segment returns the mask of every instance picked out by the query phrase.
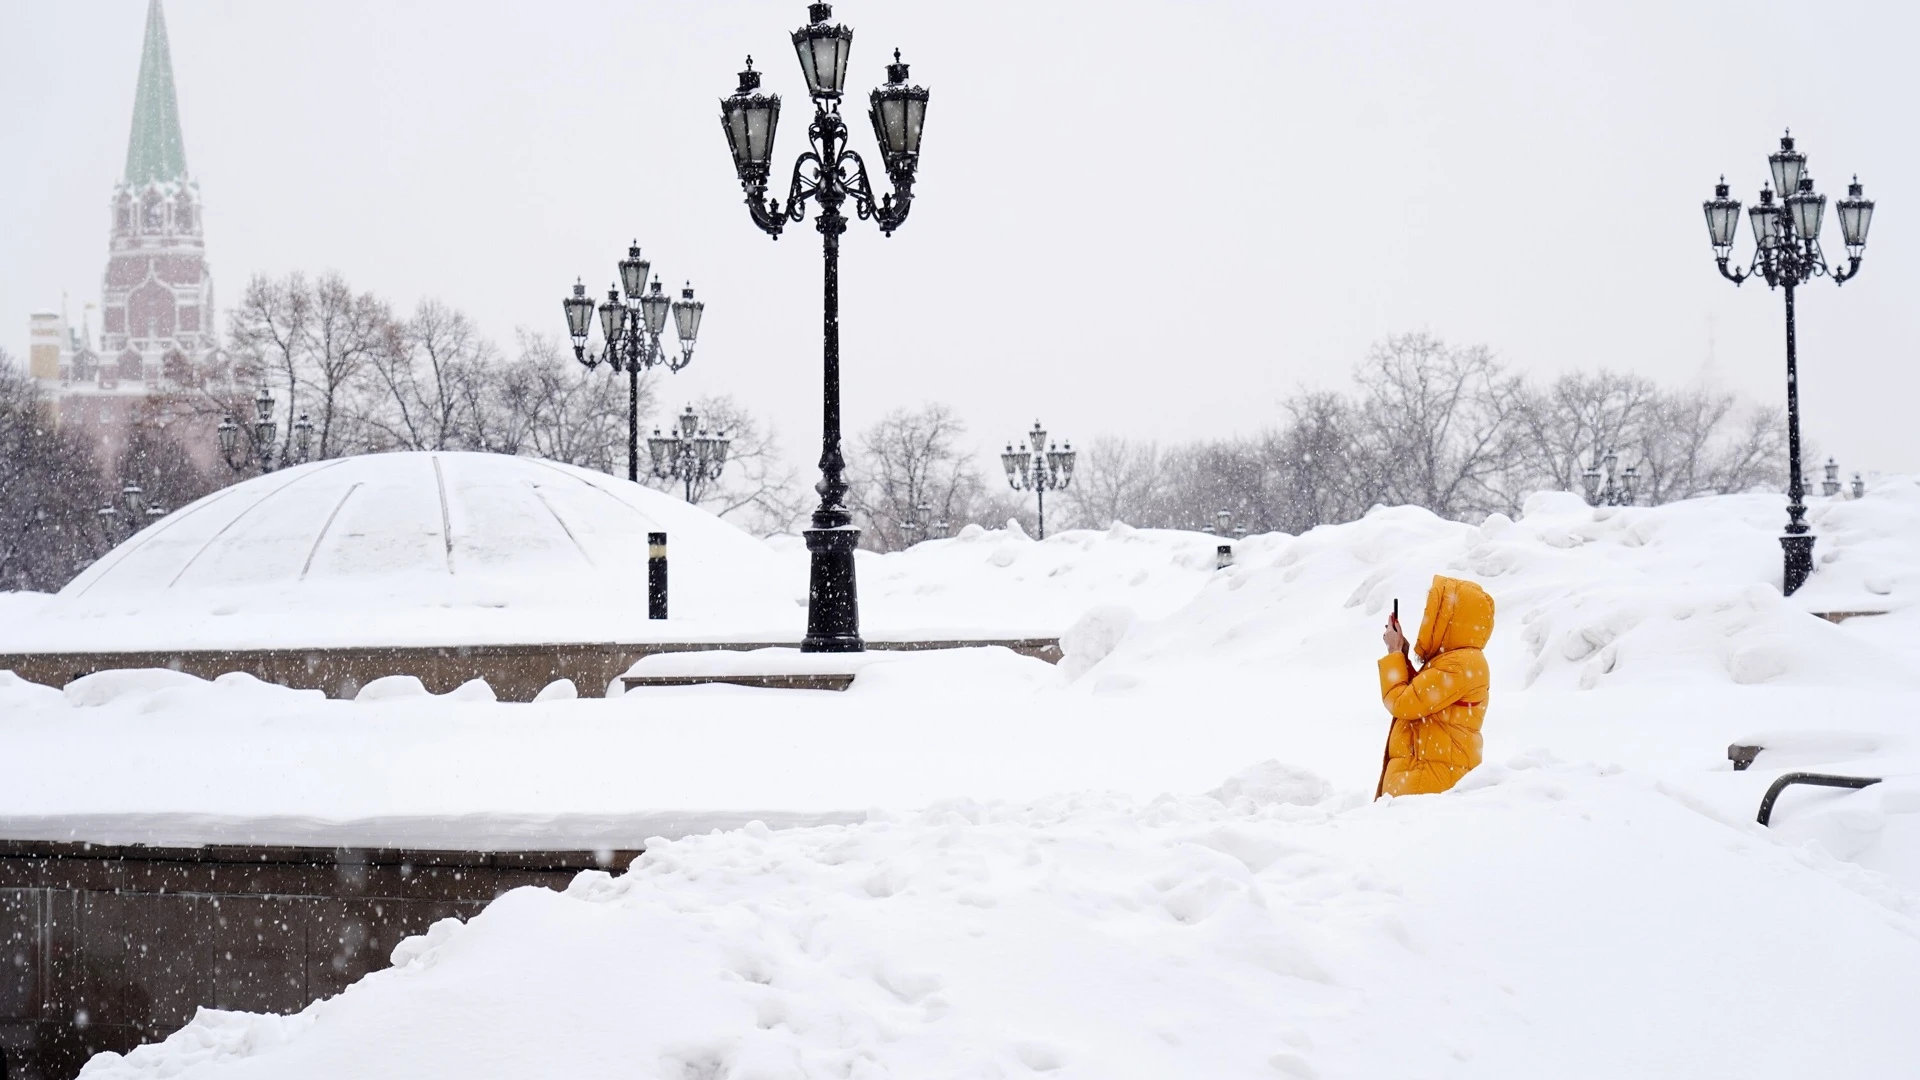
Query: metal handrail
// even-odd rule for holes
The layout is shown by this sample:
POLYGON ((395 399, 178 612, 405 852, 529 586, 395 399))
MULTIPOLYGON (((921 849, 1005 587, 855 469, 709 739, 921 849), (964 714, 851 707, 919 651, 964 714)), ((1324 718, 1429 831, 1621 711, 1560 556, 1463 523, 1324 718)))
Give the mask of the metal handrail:
POLYGON ((1881 782, 1882 778, 1845 776, 1833 774, 1796 772, 1783 774, 1771 784, 1760 803, 1757 820, 1762 826, 1769 826, 1773 807, 1780 794, 1789 786, 1796 784, 1854 789, 1861 789, 1881 782))

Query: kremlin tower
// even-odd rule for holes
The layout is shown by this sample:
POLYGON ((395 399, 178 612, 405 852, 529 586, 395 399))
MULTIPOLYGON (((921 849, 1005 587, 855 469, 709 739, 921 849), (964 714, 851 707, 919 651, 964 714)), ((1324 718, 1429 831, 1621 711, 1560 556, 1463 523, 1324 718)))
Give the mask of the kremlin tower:
POLYGON ((65 313, 33 315, 29 369, 56 404, 62 424, 75 423, 98 432, 110 451, 123 440, 126 423, 152 398, 177 398, 205 383, 210 372, 220 369, 212 279, 206 263, 201 196, 188 171, 161 0, 150 0, 124 172, 111 198, 109 256, 105 272, 97 339, 90 315, 79 328, 68 325, 65 313))

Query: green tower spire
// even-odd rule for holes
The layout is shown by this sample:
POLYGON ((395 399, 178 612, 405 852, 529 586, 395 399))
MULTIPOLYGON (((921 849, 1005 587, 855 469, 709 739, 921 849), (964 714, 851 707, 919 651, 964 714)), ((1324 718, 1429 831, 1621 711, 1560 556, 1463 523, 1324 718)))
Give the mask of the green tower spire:
POLYGON ((155 181, 174 181, 186 177, 186 165, 164 18, 160 0, 150 0, 124 178, 131 187, 155 181))

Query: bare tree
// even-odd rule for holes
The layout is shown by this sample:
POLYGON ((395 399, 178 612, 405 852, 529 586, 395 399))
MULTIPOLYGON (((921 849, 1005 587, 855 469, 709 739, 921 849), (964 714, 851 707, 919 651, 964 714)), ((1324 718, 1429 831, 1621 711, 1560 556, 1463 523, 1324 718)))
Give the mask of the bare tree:
POLYGON ((1159 444, 1103 435, 1083 445, 1078 452, 1071 485, 1060 493, 1060 501, 1065 505, 1067 521, 1073 526, 1104 529, 1116 522, 1146 525, 1162 503, 1163 465, 1159 444))
POLYGON ((229 345, 237 357, 235 385, 212 395, 207 404, 241 420, 241 436, 253 452, 252 408, 232 399, 247 397, 252 382, 276 391, 276 449, 285 458, 291 458, 299 417, 309 416, 313 425, 309 456, 320 459, 372 449, 376 439, 356 421, 365 410, 353 400, 365 390, 357 381, 376 355, 390 346, 394 320, 387 304, 370 293, 355 293, 339 274, 329 274, 313 282, 297 272, 277 281, 262 277, 253 278, 230 316, 229 345))
POLYGON ((1655 436, 1667 404, 1658 386, 1650 379, 1631 373, 1600 371, 1564 374, 1541 389, 1528 388, 1521 393, 1514 415, 1518 438, 1517 454, 1532 485, 1570 491, 1581 490, 1581 474, 1593 461, 1596 450, 1629 450, 1655 436))
POLYGON ((371 380, 377 387, 376 401, 365 411, 365 423, 389 448, 417 450, 493 450, 489 436, 497 426, 489 414, 494 401, 490 384, 498 380, 499 357, 494 345, 482 337, 469 317, 438 300, 423 300, 405 323, 390 322, 378 346, 369 356, 371 380))
MULTIPOLYGON (((570 348, 561 346, 552 336, 522 331, 517 356, 502 366, 494 393, 496 414, 493 450, 499 452, 531 455, 608 472, 624 471, 626 424, 626 388, 575 363, 570 348)), ((642 379, 642 413, 651 410, 651 384, 642 379)))
MULTIPOLYGON (((1736 417, 1705 470, 1707 482, 1690 494, 1725 494, 1758 490, 1784 491, 1788 485, 1788 411, 1782 407, 1761 407, 1755 405, 1736 417)), ((1801 476, 1814 478, 1814 462, 1821 456, 1810 439, 1801 441, 1801 476)))
POLYGON ((931 402, 917 410, 895 409, 861 434, 849 470, 852 481, 850 506, 865 519, 862 542, 881 551, 898 550, 919 538, 903 524, 918 521, 918 507, 926 505, 935 519, 956 523, 973 519, 976 501, 984 494, 980 475, 958 447, 967 428, 948 405, 931 402))
POLYGON ((1338 393, 1321 390, 1303 390, 1285 403, 1286 426, 1265 436, 1262 451, 1267 462, 1276 510, 1267 524, 1282 531, 1300 533, 1319 525, 1356 519, 1384 497, 1382 478, 1385 473, 1374 446, 1363 438, 1356 405, 1338 393))
POLYGON ((111 479, 139 485, 149 506, 174 511, 220 488, 232 479, 227 470, 209 463, 203 425, 195 423, 196 413, 173 400, 153 395, 143 402, 107 475, 111 479))
POLYGON ((1277 511, 1269 499, 1268 466, 1256 442, 1244 439, 1225 439, 1190 443, 1169 448, 1161 456, 1161 482, 1142 524, 1195 529, 1211 528, 1218 512, 1225 509, 1236 522, 1248 523, 1247 528, 1270 528, 1277 511))
POLYGON ((302 379, 314 318, 312 287, 303 274, 296 272, 277 280, 258 275, 249 280, 238 305, 229 314, 228 344, 235 358, 230 381, 203 386, 199 407, 211 414, 236 420, 236 441, 242 450, 227 463, 238 472, 253 470, 261 453, 255 444, 253 392, 256 388, 278 387, 290 423, 280 425, 281 432, 292 438, 291 422, 297 415, 296 390, 302 379))
MULTIPOLYGON (((390 306, 370 293, 354 293, 342 277, 331 273, 315 283, 308 337, 308 361, 302 382, 307 397, 319 414, 315 419, 313 457, 320 459, 363 451, 370 443, 364 431, 351 431, 348 398, 356 380, 394 333, 390 306)), ((292 447, 294 407, 290 394, 282 447, 283 453, 292 447)))
POLYGON ((1520 492, 1506 482, 1514 457, 1513 418, 1520 405, 1520 381, 1509 377, 1484 346, 1453 347, 1427 333, 1395 335, 1375 346, 1355 377, 1362 391, 1361 416, 1370 441, 1383 495, 1391 502, 1423 506, 1444 517, 1469 517, 1496 509, 1514 509, 1520 492))
POLYGON ((91 442, 56 426, 53 410, 33 381, 0 349, 0 588, 53 591, 122 538, 104 526, 98 511, 113 500, 116 492, 106 479, 91 442))

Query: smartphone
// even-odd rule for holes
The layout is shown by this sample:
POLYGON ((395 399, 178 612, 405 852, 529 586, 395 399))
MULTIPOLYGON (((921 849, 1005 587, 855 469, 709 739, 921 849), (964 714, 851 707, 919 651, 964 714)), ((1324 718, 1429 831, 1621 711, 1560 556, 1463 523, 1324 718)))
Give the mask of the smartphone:
POLYGON ((1396 631, 1400 631, 1400 623, 1398 615, 1399 606, 1397 597, 1392 602, 1392 612, 1390 616, 1389 625, 1396 631))

